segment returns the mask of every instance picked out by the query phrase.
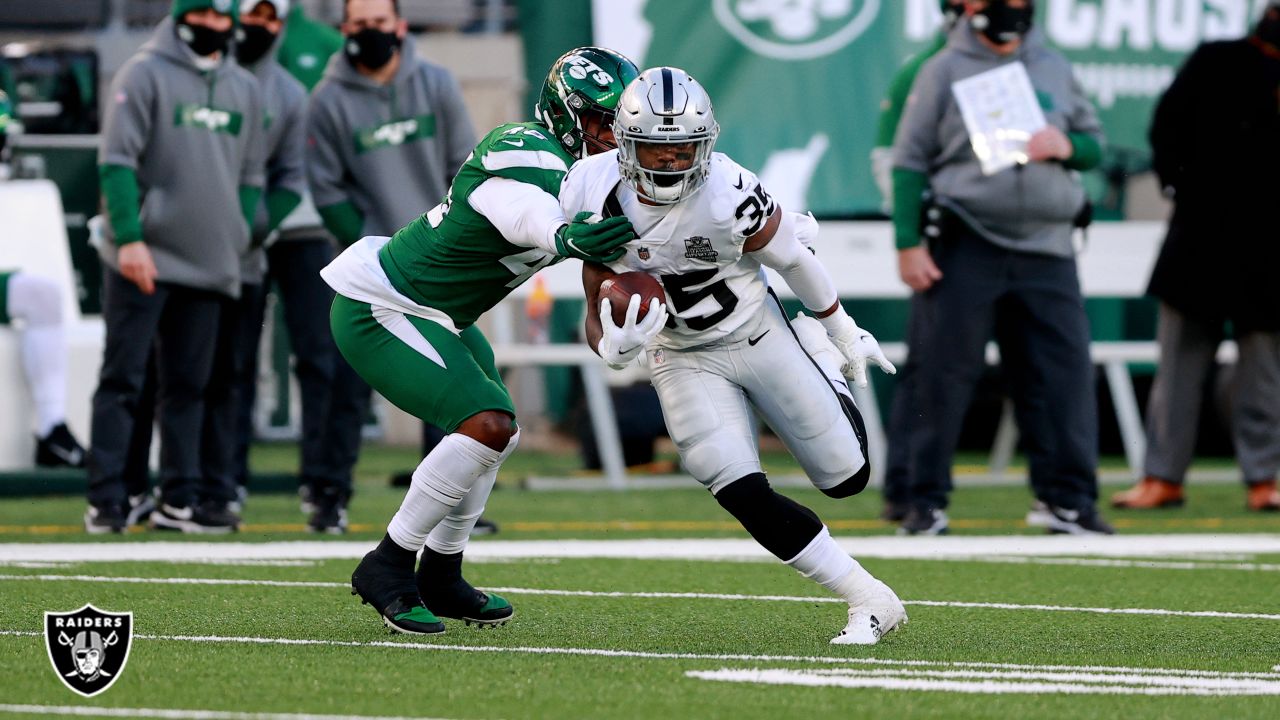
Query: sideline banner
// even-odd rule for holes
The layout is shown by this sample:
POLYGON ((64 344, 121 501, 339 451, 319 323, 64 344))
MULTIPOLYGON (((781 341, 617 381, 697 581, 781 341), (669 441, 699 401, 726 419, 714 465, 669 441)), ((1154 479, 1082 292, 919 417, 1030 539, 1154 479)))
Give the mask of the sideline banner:
MULTIPOLYGON (((936 34, 940 16, 936 0, 592 0, 593 40, 629 55, 639 66, 672 65, 686 69, 710 91, 722 129, 718 148, 757 172, 785 208, 810 209, 821 215, 851 216, 878 213, 879 199, 868 169, 879 105, 898 66, 936 34)), ((1079 79, 1097 106, 1108 135, 1109 162, 1142 167, 1148 152, 1146 132, 1155 102, 1187 54, 1201 41, 1242 37, 1248 32, 1267 0, 1037 0, 1037 22, 1051 44, 1073 61, 1079 79)))

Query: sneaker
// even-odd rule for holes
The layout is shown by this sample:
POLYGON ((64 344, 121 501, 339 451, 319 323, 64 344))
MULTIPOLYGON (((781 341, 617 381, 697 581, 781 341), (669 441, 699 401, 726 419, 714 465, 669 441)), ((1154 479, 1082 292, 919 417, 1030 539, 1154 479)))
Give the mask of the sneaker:
POLYGON ((1146 476, 1136 485, 1128 490, 1112 495, 1111 500, 1112 507, 1131 509, 1153 509, 1169 507, 1181 507, 1184 503, 1183 487, 1181 483, 1176 483, 1152 476, 1146 476))
POLYGON ((304 483, 298 486, 298 495, 300 503, 300 511, 305 515, 310 515, 315 512, 314 491, 313 486, 309 483, 304 483))
POLYGON ((125 523, 129 526, 143 525, 149 518, 156 508, 156 499, 152 493, 141 493, 136 495, 132 495, 128 497, 129 508, 125 523))
POLYGON ((913 507, 908 511, 897 532, 900 535, 943 535, 949 532, 948 517, 942 509, 934 507, 913 507))
POLYGON ((906 503, 898 503, 890 501, 886 501, 879 516, 882 520, 893 523, 900 523, 905 520, 910 511, 910 505, 906 503))
POLYGON ((371 604, 379 613, 384 624, 393 632, 428 635, 442 634, 446 627, 423 603, 418 592, 412 570, 405 568, 398 568, 382 559, 375 550, 366 554, 353 573, 351 579, 352 594, 360 596, 363 604, 371 604))
POLYGON ((83 518, 86 533, 93 534, 122 533, 126 527, 125 515, 118 505, 96 506, 91 504, 87 508, 83 518))
POLYGON ((229 501, 227 507, 229 511, 237 515, 242 515, 249 493, 246 485, 241 484, 237 484, 236 489, 236 496, 235 500, 229 501))
POLYGON ((837 645, 874 645, 886 634, 907 623, 908 619, 903 603, 887 585, 878 580, 874 580, 874 585, 868 588, 856 605, 851 604, 848 611, 848 625, 837 635, 829 643, 837 645))
MULTIPOLYGON (((425 548, 422 561, 415 577, 417 590, 425 605, 431 612, 440 617, 463 620, 466 625, 474 624, 484 627, 500 626, 512 619, 515 613, 513 606, 505 599, 495 594, 488 594, 476 589, 462 577, 460 572, 461 554, 457 555, 457 574, 449 580, 442 582, 432 580, 432 561, 429 557, 433 551, 425 548)), ((453 568, 442 574, 453 575, 453 568)), ((456 556, 436 556, 436 558, 451 558, 456 556)))
POLYGON ((476 537, 497 534, 499 530, 498 524, 483 517, 478 518, 475 525, 470 533, 470 537, 476 537))
POLYGON ((1262 512, 1273 512, 1280 511, 1280 493, 1277 489, 1277 483, 1275 479, 1264 480, 1264 481, 1249 483, 1247 493, 1246 508, 1251 511, 1262 512))
POLYGON ((38 467, 64 467, 81 468, 85 467, 86 451, 71 433, 65 423, 59 423, 45 437, 37 439, 35 462, 38 467))
POLYGON ((239 531, 242 519, 227 508, 226 504, 209 503, 193 507, 175 507, 162 502, 151 514, 150 525, 155 530, 174 530, 191 534, 226 534, 239 531))
POLYGON ((308 527, 310 531, 315 533, 339 535, 346 533, 349 527, 347 509, 344 503, 321 503, 316 505, 308 520, 308 527))
POLYGON ((1115 535, 1115 529, 1109 524, 1091 507, 1075 510, 1053 506, 1037 500, 1026 516, 1026 523, 1033 527, 1045 527, 1050 534, 1096 535, 1115 535))

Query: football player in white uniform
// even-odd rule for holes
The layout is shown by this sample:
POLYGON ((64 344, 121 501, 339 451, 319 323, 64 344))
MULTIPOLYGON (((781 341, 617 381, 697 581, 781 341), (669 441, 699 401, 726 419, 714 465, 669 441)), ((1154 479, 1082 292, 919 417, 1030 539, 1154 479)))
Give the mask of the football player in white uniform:
POLYGON ((840 305, 832 279, 807 246, 818 228, 811 216, 782 211, 752 173, 713 149, 718 131, 707 92, 682 69, 650 68, 629 84, 618 105, 614 129, 619 149, 585 159, 573 166, 561 189, 561 203, 568 218, 583 212, 628 217, 640 237, 626 244, 626 255, 607 266, 584 262, 584 288, 591 308, 585 325, 588 342, 614 368, 640 357, 649 369, 683 464, 759 543, 791 567, 849 601, 849 623, 831 642, 837 644, 872 644, 906 620, 905 608, 894 592, 841 550, 819 518, 809 509, 772 490, 761 469, 752 412, 759 413, 798 460, 815 486, 831 497, 844 498, 864 490, 869 477, 865 429, 846 382, 845 373, 864 386, 867 359, 894 373, 873 336, 858 327, 840 305), (615 273, 639 270, 657 277, 665 289, 665 305, 656 300, 638 321, 640 297, 633 295, 622 327, 614 324, 608 299, 597 298, 601 282, 615 273), (790 324, 770 288, 761 265, 775 269, 814 317, 801 314, 790 324))

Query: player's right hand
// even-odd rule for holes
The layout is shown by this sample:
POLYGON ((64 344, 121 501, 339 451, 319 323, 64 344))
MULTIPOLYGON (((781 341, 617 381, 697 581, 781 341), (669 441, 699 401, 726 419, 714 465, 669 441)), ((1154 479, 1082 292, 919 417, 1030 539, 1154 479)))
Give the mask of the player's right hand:
POLYGON ((903 249, 898 251, 898 261, 900 277, 904 283, 917 292, 925 292, 936 282, 942 279, 943 274, 932 258, 928 250, 922 245, 903 249))
POLYGON ((624 245, 638 236, 627 217, 616 217, 594 220, 599 217, 585 211, 577 214, 572 222, 562 226, 556 233, 556 243, 557 253, 562 256, 597 263, 609 263, 621 258, 625 253, 624 245))
POLYGON ((642 298, 634 293, 630 299, 624 321, 621 327, 614 324, 610 300, 606 297, 601 299, 599 313, 603 334, 597 347, 599 354, 611 368, 620 369, 625 367, 642 352, 647 343, 664 328, 668 317, 667 307, 656 298, 652 299, 647 313, 642 321, 637 319, 642 298))
POLYGON ((155 290, 154 282, 157 276, 157 271, 151 254, 144 241, 126 243, 119 248, 117 258, 120 273, 127 279, 134 283, 144 294, 149 295, 153 294, 155 290))

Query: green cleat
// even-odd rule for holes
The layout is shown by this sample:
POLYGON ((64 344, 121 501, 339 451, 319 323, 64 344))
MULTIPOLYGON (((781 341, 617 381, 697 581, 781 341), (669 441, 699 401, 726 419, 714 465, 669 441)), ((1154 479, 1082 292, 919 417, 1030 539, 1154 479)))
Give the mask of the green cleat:
POLYGON ((407 568, 398 568, 382 559, 373 551, 364 557, 353 573, 351 580, 352 595, 360 595, 362 603, 371 605, 378 610, 384 624, 393 632, 424 635, 442 634, 445 630, 443 622, 424 605, 415 586, 414 578, 407 568))

